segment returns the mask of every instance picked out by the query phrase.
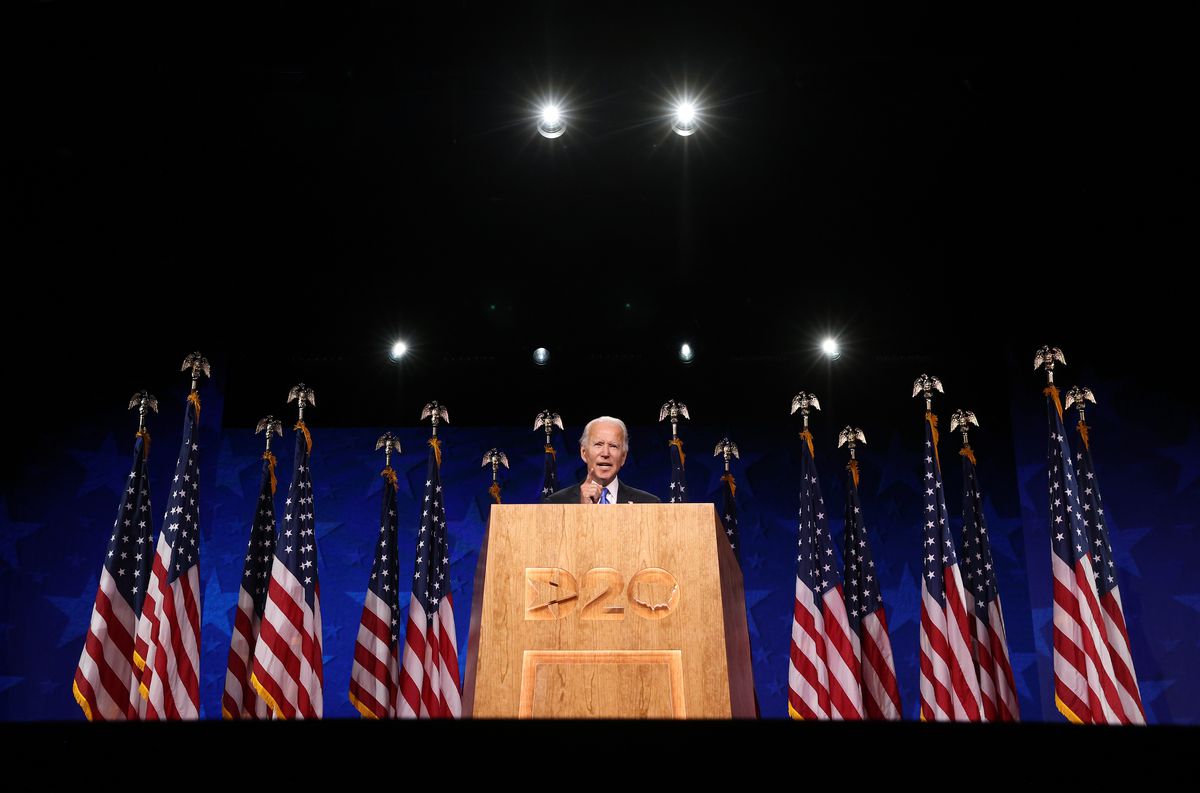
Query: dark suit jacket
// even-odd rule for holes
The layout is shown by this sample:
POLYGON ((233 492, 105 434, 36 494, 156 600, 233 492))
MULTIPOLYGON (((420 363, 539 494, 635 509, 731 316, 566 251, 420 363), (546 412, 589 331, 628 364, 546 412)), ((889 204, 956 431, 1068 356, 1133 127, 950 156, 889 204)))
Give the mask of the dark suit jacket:
MULTIPOLYGON (((660 503, 660 499, 652 494, 632 487, 624 482, 619 482, 618 487, 619 503, 660 503)), ((562 489, 542 499, 542 503, 559 504, 579 504, 581 483, 562 489)))

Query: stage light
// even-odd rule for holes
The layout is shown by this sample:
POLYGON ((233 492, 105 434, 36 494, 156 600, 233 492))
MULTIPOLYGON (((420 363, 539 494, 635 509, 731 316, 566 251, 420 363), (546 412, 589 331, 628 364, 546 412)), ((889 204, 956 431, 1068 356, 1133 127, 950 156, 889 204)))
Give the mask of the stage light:
POLYGON ((680 360, 684 363, 689 363, 693 361, 695 356, 695 352, 689 343, 683 343, 680 348, 679 355, 680 360))
POLYGON ((565 132, 565 127, 563 123, 560 110, 558 106, 554 104, 548 104, 542 107, 541 117, 537 126, 538 131, 544 138, 553 139, 559 137, 565 132))
POLYGON ((550 361, 550 354, 548 348, 540 347, 533 352, 533 359, 535 363, 540 366, 544 366, 550 361))
POLYGON ((841 355, 839 347, 836 341, 830 336, 823 340, 821 346, 822 352, 832 360, 837 360, 841 355))
POLYGON ((686 100, 679 103, 676 107, 674 121, 672 127, 673 131, 677 134, 684 137, 692 135, 696 129, 697 115, 695 105, 690 101, 686 100))
POLYGON ((408 348, 405 342, 401 341, 396 341, 393 345, 389 353, 389 356, 392 361, 399 361, 406 353, 408 348))

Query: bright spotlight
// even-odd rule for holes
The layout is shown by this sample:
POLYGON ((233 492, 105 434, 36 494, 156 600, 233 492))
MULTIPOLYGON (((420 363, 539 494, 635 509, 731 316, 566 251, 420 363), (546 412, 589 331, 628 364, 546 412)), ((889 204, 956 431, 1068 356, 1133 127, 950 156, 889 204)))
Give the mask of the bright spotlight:
POLYGON ((828 336, 821 344, 821 348, 824 354, 832 360, 838 359, 841 355, 839 347, 835 339, 828 336))
POLYGON ((408 348, 405 342, 401 341, 396 341, 391 348, 389 356, 392 361, 399 361, 406 353, 408 348))
POLYGON ((540 366, 544 366, 550 361, 550 355, 549 350, 543 347, 538 347, 533 354, 534 363, 540 366))
POLYGON ((561 116, 561 112, 557 105, 553 104, 546 104, 542 109, 540 120, 537 126, 538 131, 544 138, 553 139, 559 137, 566 131, 561 116))
POLYGON ((675 133, 684 137, 692 135, 696 129, 696 125, 697 117, 695 105, 690 101, 682 101, 676 107, 675 112, 675 116, 672 128, 675 133))
POLYGON ((694 360, 695 354, 693 349, 689 343, 683 343, 680 348, 679 355, 680 360, 684 363, 689 363, 694 360))

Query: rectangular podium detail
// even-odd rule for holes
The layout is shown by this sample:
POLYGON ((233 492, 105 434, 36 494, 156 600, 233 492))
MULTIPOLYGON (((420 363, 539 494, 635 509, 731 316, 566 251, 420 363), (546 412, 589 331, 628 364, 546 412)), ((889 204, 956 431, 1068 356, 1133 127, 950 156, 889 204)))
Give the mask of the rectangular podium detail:
POLYGON ((712 504, 605 505, 493 505, 477 571, 469 639, 464 705, 464 716, 508 718, 721 718, 754 717, 753 690, 741 573, 712 504))

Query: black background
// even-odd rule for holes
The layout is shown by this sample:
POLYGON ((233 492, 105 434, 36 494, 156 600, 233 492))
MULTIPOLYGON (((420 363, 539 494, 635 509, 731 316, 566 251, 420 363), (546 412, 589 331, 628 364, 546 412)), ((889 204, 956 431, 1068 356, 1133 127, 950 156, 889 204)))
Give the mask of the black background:
POLYGON ((181 388, 178 362, 193 348, 209 354, 226 384, 225 424, 249 426, 268 411, 280 416, 288 387, 304 379, 319 395, 311 421, 331 425, 410 425, 430 398, 446 403, 456 424, 523 424, 548 405, 576 424, 601 411, 647 423, 667 397, 684 400, 696 418, 717 423, 748 414, 780 416, 796 390, 811 390, 863 427, 916 409, 906 392, 922 370, 940 375, 952 393, 986 404, 1010 360, 1028 359, 1045 342, 1159 388, 1188 370, 1194 131, 1189 28, 1184 18, 1101 16, 1102 11, 970 4, 899 4, 880 11, 849 3, 788 6, 661 4, 306 5, 284 1, 229 8, 113 9, 44 2, 14 8, 5 32, 6 161, 5 416, 31 436, 53 416, 114 419, 133 390, 181 388), (699 96, 701 131, 685 141, 668 131, 669 99, 687 86, 699 96), (533 132, 538 101, 551 93, 561 100, 569 131, 553 142, 533 132), (847 353, 831 368, 814 349, 824 333, 837 333, 847 353), (399 369, 386 360, 394 337, 406 337, 414 351, 399 369), (681 340, 697 348, 697 361, 685 367, 673 356, 681 340), (541 344, 551 349, 552 366, 535 368, 529 354, 541 344))

